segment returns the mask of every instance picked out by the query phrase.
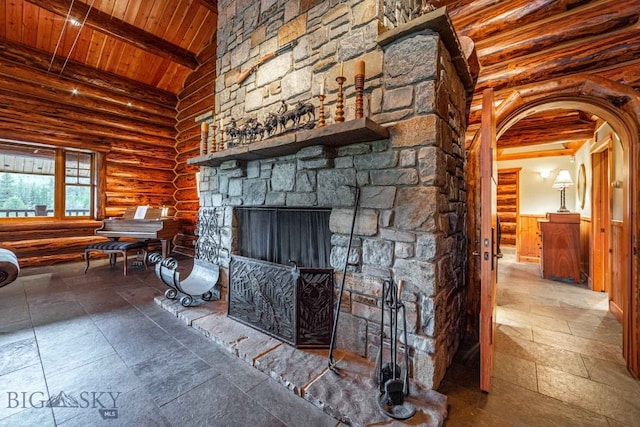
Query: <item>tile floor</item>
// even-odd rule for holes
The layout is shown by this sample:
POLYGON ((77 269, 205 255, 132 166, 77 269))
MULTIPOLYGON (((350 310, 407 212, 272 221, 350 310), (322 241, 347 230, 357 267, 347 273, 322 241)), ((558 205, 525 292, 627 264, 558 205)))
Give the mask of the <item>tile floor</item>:
POLYGON ((295 396, 270 378, 224 351, 154 303, 153 298, 165 289, 151 268, 145 271, 131 269, 126 279, 122 275, 120 262, 115 270, 99 260, 92 262, 90 274, 83 275, 84 263, 71 263, 57 266, 24 269, 18 280, 0 290, 0 426, 22 427, 45 426, 235 426, 337 426, 338 422, 311 404, 295 396), (52 397, 53 408, 43 405, 52 397))
POLYGON ((640 426, 640 381, 635 380, 626 370, 622 356, 622 326, 608 311, 607 295, 593 292, 582 286, 544 280, 540 275, 538 265, 517 263, 513 255, 506 255, 500 262, 497 302, 497 331, 493 386, 492 393, 486 394, 478 390, 477 360, 460 357, 449 370, 439 390, 448 396, 450 407, 446 426, 640 426))
MULTIPOLYGON (((154 303, 153 298, 165 289, 152 270, 131 272, 125 280, 121 271, 95 260, 88 276, 83 275, 83 263, 26 269, 16 282, 0 290, 0 426, 206 426, 337 426, 337 421, 293 394, 262 373, 227 353, 154 303), (51 397, 58 399, 58 408, 41 407, 51 397)), ((498 334, 493 392, 485 394, 478 390, 477 362, 460 355, 446 376, 439 390, 449 396, 449 426, 640 426, 640 384, 627 373, 621 357, 621 326, 607 311, 606 296, 577 286, 541 280, 536 265, 516 263, 507 255, 501 264, 498 303, 498 334)))

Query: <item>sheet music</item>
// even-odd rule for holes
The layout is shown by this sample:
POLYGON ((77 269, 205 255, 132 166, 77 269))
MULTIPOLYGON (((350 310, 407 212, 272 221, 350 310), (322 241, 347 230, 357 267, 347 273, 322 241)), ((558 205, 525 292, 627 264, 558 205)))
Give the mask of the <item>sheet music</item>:
POLYGON ((138 206, 135 213, 134 218, 135 219, 145 219, 148 208, 148 206, 138 206))

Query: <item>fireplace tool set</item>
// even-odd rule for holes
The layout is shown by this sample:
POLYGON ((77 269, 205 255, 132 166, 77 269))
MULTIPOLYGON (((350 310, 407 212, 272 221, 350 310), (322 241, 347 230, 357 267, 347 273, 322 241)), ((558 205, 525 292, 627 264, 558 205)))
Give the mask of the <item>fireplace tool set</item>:
POLYGON ((377 378, 380 394, 377 400, 379 409, 383 414, 395 419, 407 419, 412 417, 416 411, 415 406, 405 400, 409 393, 409 358, 407 340, 406 310, 404 305, 400 300, 402 289, 402 280, 399 287, 392 280, 384 280, 382 294, 382 307, 380 327, 380 344, 376 364, 377 378), (401 318, 403 325, 404 361, 404 370, 397 363, 398 352, 399 324, 399 311, 402 311, 401 318), (385 333, 385 310, 389 313, 390 345, 390 354, 389 361, 384 362, 383 352, 385 333))
POLYGON ((160 280, 170 288, 165 291, 165 297, 169 299, 176 299, 179 293, 185 294, 180 299, 180 303, 185 307, 190 306, 193 302, 194 297, 199 296, 205 301, 209 301, 213 296, 213 290, 217 283, 219 278, 219 265, 207 262, 200 259, 194 259, 194 265, 193 269, 187 278, 181 282, 180 277, 180 273, 177 269, 178 263, 176 259, 169 257, 163 259, 160 254, 154 253, 148 257, 151 262, 156 263, 155 268, 156 274, 160 280))

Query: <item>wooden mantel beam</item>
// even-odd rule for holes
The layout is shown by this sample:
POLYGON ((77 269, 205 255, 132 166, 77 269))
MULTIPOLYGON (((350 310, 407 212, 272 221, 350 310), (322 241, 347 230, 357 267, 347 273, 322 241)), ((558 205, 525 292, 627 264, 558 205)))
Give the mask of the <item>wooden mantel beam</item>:
MULTIPOLYGON (((194 54, 161 38, 140 29, 119 19, 114 18, 108 14, 95 9, 91 9, 84 3, 75 0, 71 13, 68 15, 81 23, 87 15, 85 25, 97 31, 125 42, 138 48, 154 54, 160 57, 165 58, 189 68, 194 71, 199 64, 194 54)), ((71 3, 67 0, 27 0, 28 2, 58 15, 66 17, 71 3)))

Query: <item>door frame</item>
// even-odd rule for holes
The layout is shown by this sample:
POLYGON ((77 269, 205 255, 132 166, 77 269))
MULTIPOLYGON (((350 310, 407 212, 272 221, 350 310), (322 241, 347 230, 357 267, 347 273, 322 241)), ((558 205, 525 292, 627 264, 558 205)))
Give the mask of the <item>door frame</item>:
POLYGON ((583 74, 533 85, 517 92, 517 97, 511 96, 496 109, 497 138, 518 121, 529 115, 544 111, 559 109, 576 109, 590 112, 607 121, 620 138, 624 148, 624 161, 626 173, 623 180, 623 198, 625 202, 623 221, 624 244, 629 254, 626 272, 630 282, 623 303, 626 312, 623 318, 623 354, 629 370, 636 376, 640 376, 640 341, 638 332, 640 328, 638 310, 640 295, 638 288, 640 273, 637 245, 638 232, 640 228, 640 197, 634 181, 629 179, 630 176, 638 176, 640 167, 638 163, 640 152, 640 96, 630 87, 594 75, 583 74))

